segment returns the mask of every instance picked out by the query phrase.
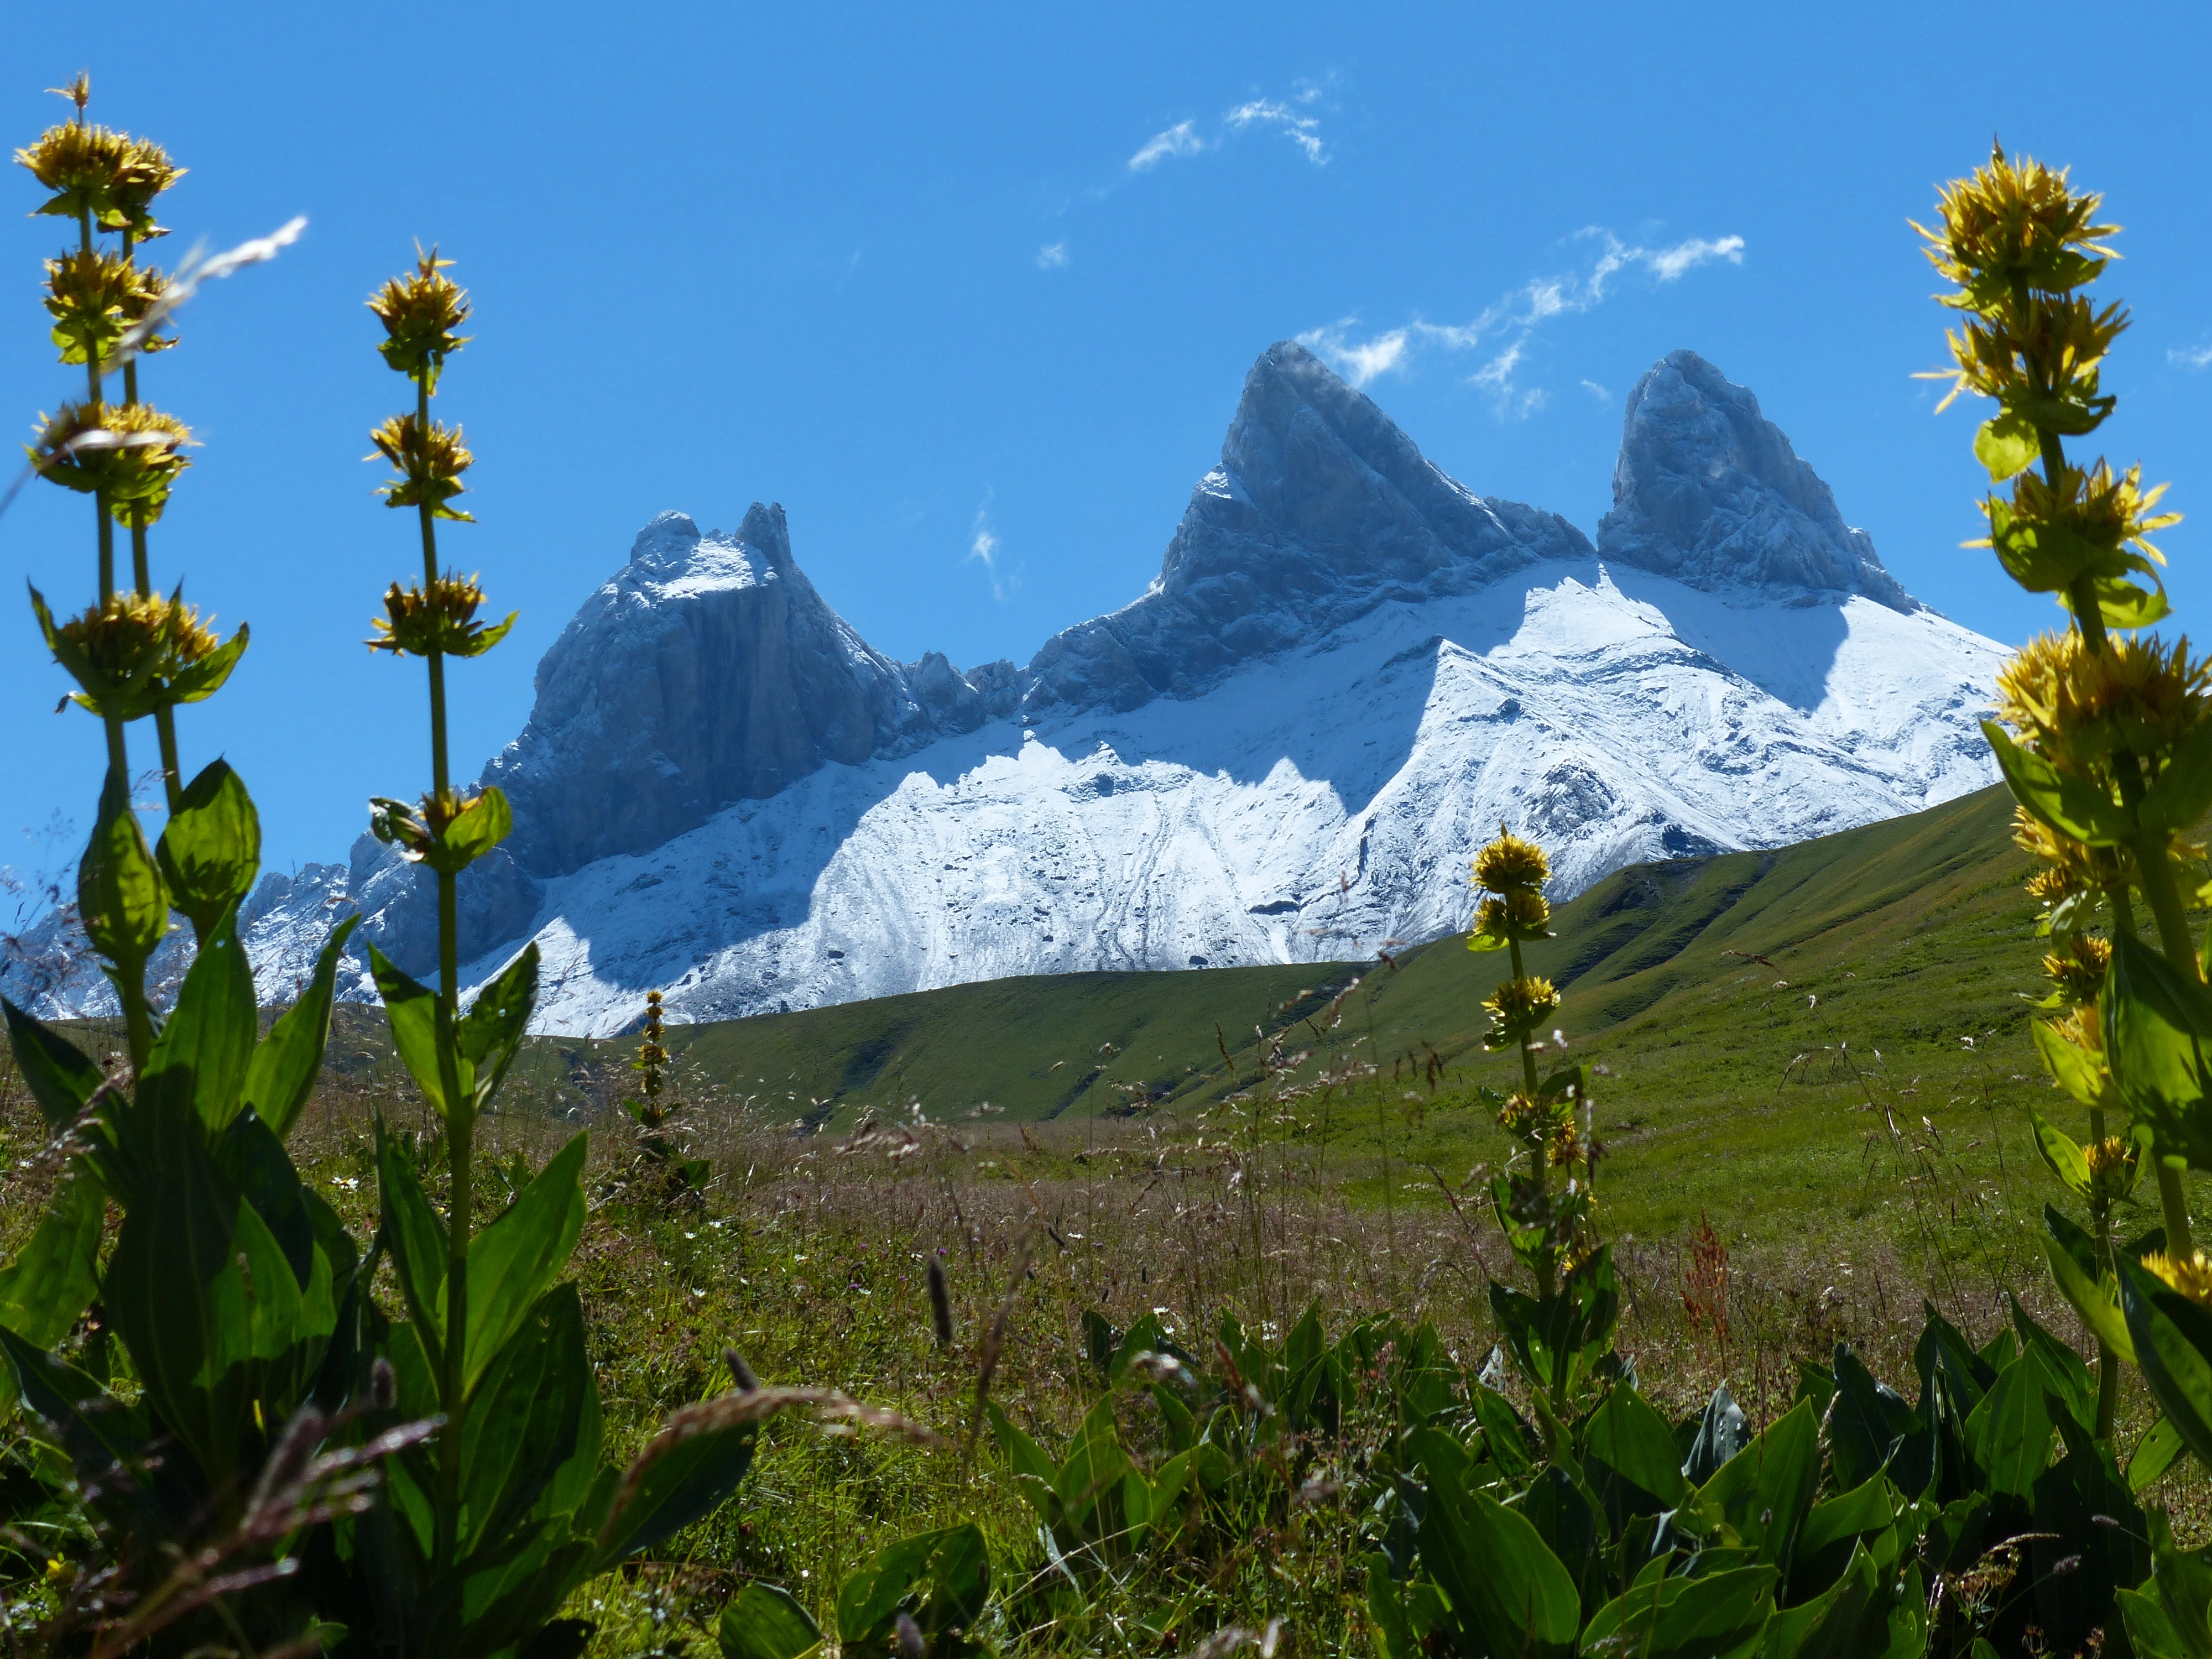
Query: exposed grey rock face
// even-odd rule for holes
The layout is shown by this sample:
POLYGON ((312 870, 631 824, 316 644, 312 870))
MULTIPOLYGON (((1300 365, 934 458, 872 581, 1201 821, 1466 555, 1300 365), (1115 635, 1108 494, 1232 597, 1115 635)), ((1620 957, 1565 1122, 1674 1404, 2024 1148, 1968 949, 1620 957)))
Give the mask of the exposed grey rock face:
POLYGON ((1588 557, 1591 547, 1583 534, 1554 514, 1476 495, 1437 468, 1376 405, 1295 342, 1273 345, 1250 370, 1218 466, 1198 483, 1152 588, 1129 606, 1055 635, 1032 660, 1024 714, 1086 707, 1129 710, 1158 696, 1191 696, 1233 665, 1286 648, 1393 599, 1419 599, 1473 591, 1542 558, 1588 557))
POLYGON ((1856 592, 1903 611, 1918 607, 1881 563, 1867 534, 1844 523, 1829 487, 1796 455, 1781 429, 1762 417, 1756 398, 1692 351, 1678 349, 1646 372, 1627 399, 1623 441, 1614 475, 1614 507, 1601 520, 1596 540, 1601 556, 1669 576, 1706 591, 1747 588, 1830 596, 1856 592))
MULTIPOLYGON (((639 534, 626 567, 588 599, 548 653, 537 674, 537 702, 523 733, 487 769, 483 781, 506 790, 517 821, 508 849, 523 868, 539 877, 562 873, 610 854, 645 850, 699 824, 728 802, 769 797, 827 762, 854 763, 933 736, 936 723, 900 665, 872 649, 822 599, 793 560, 782 507, 755 504, 735 536, 705 535, 682 513, 663 513, 639 534)), ((927 676, 932 703, 957 712, 963 686, 940 657, 941 672, 927 676)))

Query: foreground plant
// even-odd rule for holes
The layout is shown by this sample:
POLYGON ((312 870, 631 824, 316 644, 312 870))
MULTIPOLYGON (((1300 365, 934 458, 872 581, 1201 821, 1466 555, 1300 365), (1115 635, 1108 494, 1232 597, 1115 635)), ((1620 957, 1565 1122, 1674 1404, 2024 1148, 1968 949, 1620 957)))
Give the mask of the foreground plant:
MULTIPOLYGON (((2057 1282, 2100 1341, 2100 1391, 2092 1432, 2109 1441, 2119 1363, 2137 1363, 2165 1414, 2137 1456, 2168 1456, 2180 1445, 2212 1462, 2212 1271, 2193 1242, 2184 1174, 2212 1167, 2212 1115, 2204 1043, 2212 1035, 2212 997, 2185 910, 2203 852, 2189 839, 2212 801, 2212 672, 2187 644, 2141 633, 2168 614, 2153 534, 2177 522, 2139 471, 2069 459, 2065 443, 2095 432, 2117 403, 2101 383, 2102 364, 2129 318, 2118 303, 2098 308, 2082 295, 2114 258, 2098 195, 2073 188, 2065 173, 1996 150, 1987 166, 1943 191, 1936 228, 1918 228, 1962 322, 1950 337, 1952 397, 1971 391, 1998 404, 1975 434, 1975 453, 2007 495, 1985 497, 1986 545, 2021 586, 2052 595, 2070 617, 2064 631, 2033 640, 2003 671, 1998 717, 1984 728, 2018 808, 2018 841, 2040 864, 2029 890, 2042 903, 2056 1016, 2036 1025, 2036 1046, 2057 1083, 2088 1112, 2086 1146, 2038 1119, 2038 1140, 2052 1168, 2088 1208, 2087 1229, 2046 1206, 2047 1253, 2057 1282), (2147 1163, 2154 1173, 2163 1227, 2124 1246, 2114 1239, 2113 1212, 2147 1163)), ((2129 1634, 2138 1653, 2212 1655, 2212 1558, 2173 1551, 2154 1511, 2158 1600, 2124 1595, 2129 1634)))
POLYGON ((1486 1088, 1481 1094, 1518 1146, 1508 1164, 1492 1178, 1492 1204, 1514 1255, 1536 1283, 1534 1297, 1494 1279, 1489 1288, 1492 1315, 1517 1367, 1561 1415, 1576 1390, 1608 1367, 1619 1305, 1607 1248, 1595 1241, 1594 1178, 1596 1153, 1583 1068, 1569 1066, 1539 1079, 1537 1033, 1560 1006, 1559 994, 1548 979, 1527 972, 1522 945, 1549 938, 1548 860, 1540 846, 1501 828, 1499 835, 1476 855, 1472 871, 1480 898, 1468 945, 1474 952, 1508 951, 1511 971, 1483 1003, 1491 1018, 1486 1048, 1518 1050, 1523 1086, 1507 1096, 1486 1088))

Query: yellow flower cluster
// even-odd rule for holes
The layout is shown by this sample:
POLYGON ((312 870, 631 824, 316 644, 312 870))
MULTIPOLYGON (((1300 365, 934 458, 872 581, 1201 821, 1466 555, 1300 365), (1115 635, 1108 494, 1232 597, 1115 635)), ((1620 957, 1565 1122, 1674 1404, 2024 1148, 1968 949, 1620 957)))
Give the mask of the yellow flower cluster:
POLYGON ((434 392, 445 358, 466 343, 456 331, 465 321, 471 311, 466 292, 441 273, 453 262, 439 258, 434 248, 424 254, 418 246, 418 263, 413 273, 389 279, 367 303, 385 327, 387 337, 378 348, 391 368, 418 380, 428 392, 434 392))
POLYGON ((81 120, 50 127, 34 144, 15 152, 15 159, 54 195, 36 211, 74 219, 88 213, 96 228, 127 232, 138 241, 167 234, 150 218, 151 201, 183 175, 160 145, 100 126, 86 125, 81 120))
POLYGON ((416 584, 405 587, 392 582, 385 597, 386 616, 374 620, 374 635, 367 642, 372 650, 386 650, 395 654, 476 656, 491 648, 509 630, 515 618, 514 612, 496 625, 478 621, 476 615, 485 596, 475 576, 462 577, 448 573, 427 586, 416 584))
POLYGON ((103 494, 118 519, 151 524, 158 519, 177 477, 190 465, 179 449, 191 441, 187 427, 148 405, 88 402, 64 404, 53 417, 41 416, 38 439, 27 452, 46 477, 78 492, 103 494))
POLYGON ((2071 1006, 2094 1005, 2102 989, 2112 951, 2107 941, 2087 933, 2069 934, 2062 949, 2047 954, 2043 957, 2043 972, 2052 981, 2062 1005, 2071 1006))
POLYGON ((427 502, 438 518, 472 522, 469 514, 446 504, 465 489, 459 479, 474 461, 459 427, 448 428, 434 421, 423 424, 412 412, 389 417, 370 434, 377 451, 403 474, 400 478, 378 487, 390 507, 417 506, 427 502))
POLYGON ((193 607, 179 599, 118 592, 103 605, 96 605, 60 625, 57 632, 104 678, 118 683, 150 672, 167 679, 212 655, 222 641, 193 607))
POLYGON ((1492 1025, 1485 1044, 1492 1049, 1509 1046, 1535 1028, 1560 1006, 1560 995, 1549 980, 1540 975, 1523 975, 1508 978, 1500 983, 1481 1006, 1491 1014, 1492 1025))
POLYGON ((1507 896, 1540 890, 1548 879, 1548 860, 1541 848, 1532 842, 1501 829, 1499 836, 1481 849, 1473 862, 1474 885, 1490 892, 1507 896))

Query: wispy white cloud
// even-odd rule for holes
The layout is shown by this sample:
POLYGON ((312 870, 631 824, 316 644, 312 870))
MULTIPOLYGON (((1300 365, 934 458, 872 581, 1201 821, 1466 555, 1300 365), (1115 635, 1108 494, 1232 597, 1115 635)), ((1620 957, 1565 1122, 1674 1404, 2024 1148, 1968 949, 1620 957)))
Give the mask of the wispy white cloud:
POLYGON ((2171 365, 2194 369, 2203 369, 2212 367, 2212 344, 2193 348, 2175 348, 2168 349, 2167 359, 2171 365))
POLYGON ((1041 247, 1036 253, 1035 263, 1040 270, 1054 270, 1066 268, 1071 262, 1066 241, 1061 240, 1041 247))
MULTIPOLYGON (((1303 152, 1308 161, 1316 166, 1326 166, 1328 158, 1320 132, 1318 118, 1301 114, 1279 100, 1255 99, 1231 109, 1224 118, 1230 130, 1239 132, 1255 125, 1278 130, 1303 152)), ((1310 101, 1300 93, 1301 101, 1310 101)))
POLYGON ((988 485, 972 524, 969 547, 963 562, 976 562, 983 565, 994 601, 1004 604, 1018 584, 1018 573, 1006 569, 1001 562, 1001 541, 992 528, 990 507, 995 492, 988 485))
POLYGON ((1129 159, 1127 165, 1130 171, 1146 172, 1164 160, 1200 154, 1212 146, 1196 133, 1194 121, 1185 120, 1154 136, 1129 159))
POLYGON ((1581 386, 1590 394, 1601 404, 1610 403, 1613 395, 1607 387, 1584 377, 1580 382, 1581 386))
MULTIPOLYGON (((1499 298, 1468 323, 1443 325, 1419 319, 1362 339, 1357 316, 1299 334, 1299 341, 1329 362, 1355 386, 1363 386, 1385 372, 1407 372, 1421 347, 1451 351, 1485 349, 1492 355, 1467 380, 1489 395, 1501 416, 1522 419, 1545 404, 1544 392, 1520 385, 1532 336, 1554 318, 1589 313, 1608 298, 1615 278, 1625 271, 1643 270, 1657 283, 1671 283, 1698 267, 1717 261, 1741 265, 1746 245, 1741 236, 1687 240, 1663 248, 1631 246, 1603 228, 1591 228, 1574 240, 1595 243, 1597 253, 1581 269, 1535 277, 1499 298)), ((1608 390, 1586 380, 1583 385, 1601 400, 1610 400, 1608 390)))

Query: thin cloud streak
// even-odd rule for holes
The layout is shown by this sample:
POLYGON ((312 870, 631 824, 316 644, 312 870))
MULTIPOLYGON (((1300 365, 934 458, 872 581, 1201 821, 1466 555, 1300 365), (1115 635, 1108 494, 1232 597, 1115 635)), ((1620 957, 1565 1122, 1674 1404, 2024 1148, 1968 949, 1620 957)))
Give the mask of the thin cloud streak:
POLYGON ((2212 345, 2195 348, 2175 348, 2168 349, 2167 357, 2170 365, 2200 370, 2212 366, 2212 345))
POLYGON ((988 485, 972 524, 969 548, 962 562, 975 562, 983 565, 994 602, 1004 604, 1018 584, 1018 574, 1003 569, 1000 561, 1001 542, 992 528, 989 510, 995 492, 988 485))
POLYGON ((1066 242, 1063 240, 1042 246, 1036 255, 1035 262, 1038 269, 1049 270, 1066 268, 1071 262, 1066 242))
POLYGON ((1317 118, 1301 115, 1278 100, 1255 99, 1231 110, 1224 118, 1231 131, 1241 131, 1255 125, 1277 129, 1303 152, 1308 161, 1315 166, 1326 166, 1328 159, 1320 133, 1317 118))
POLYGON ((1200 154, 1210 147, 1208 142, 1196 135, 1194 121, 1185 120, 1156 135, 1129 158, 1126 167, 1133 172, 1146 172, 1166 159, 1200 154))
MULTIPOLYGON (((1554 318, 1589 313, 1609 297, 1614 278, 1625 271, 1641 269, 1659 284, 1672 283, 1696 268, 1718 261, 1741 265, 1746 245, 1741 235, 1690 239, 1664 248, 1626 245, 1609 231, 1592 227, 1577 239, 1596 240, 1599 251, 1586 270, 1536 277, 1503 296, 1467 324, 1443 325, 1418 320, 1363 339, 1356 337, 1357 316, 1300 333, 1298 341, 1332 363, 1353 386, 1364 386, 1382 374, 1407 371, 1419 348, 1433 347, 1448 352, 1486 349, 1492 354, 1467 380, 1489 395, 1500 418, 1525 419, 1547 400, 1544 389, 1519 385, 1531 337, 1554 318)), ((1603 402, 1612 396, 1605 388, 1586 380, 1582 384, 1603 402)))

